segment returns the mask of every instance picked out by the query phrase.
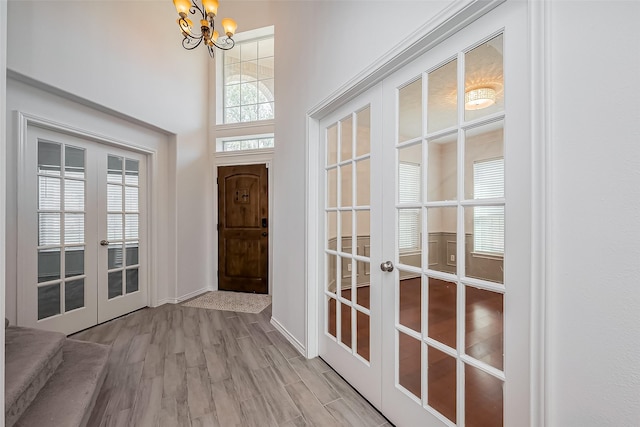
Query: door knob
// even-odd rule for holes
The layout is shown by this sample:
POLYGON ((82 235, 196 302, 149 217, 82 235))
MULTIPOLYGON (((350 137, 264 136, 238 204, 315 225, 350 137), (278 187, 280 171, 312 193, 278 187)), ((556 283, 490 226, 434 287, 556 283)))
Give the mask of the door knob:
POLYGON ((388 261, 381 263, 380 267, 382 271, 387 272, 391 272, 394 270, 394 266, 392 262, 391 261, 388 261))
POLYGON ((109 245, 109 241, 108 240, 104 240, 104 239, 100 241, 100 245, 104 246, 108 246, 109 245))

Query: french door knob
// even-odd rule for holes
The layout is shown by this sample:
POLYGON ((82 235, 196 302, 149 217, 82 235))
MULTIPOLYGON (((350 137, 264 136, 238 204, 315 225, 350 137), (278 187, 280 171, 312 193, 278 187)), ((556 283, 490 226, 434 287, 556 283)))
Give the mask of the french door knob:
POLYGON ((108 246, 109 245, 109 241, 108 240, 104 240, 104 239, 100 241, 100 245, 104 246, 108 246))
POLYGON ((394 270, 394 266, 392 262, 391 261, 388 261, 381 263, 380 267, 382 271, 387 272, 391 272, 394 270))

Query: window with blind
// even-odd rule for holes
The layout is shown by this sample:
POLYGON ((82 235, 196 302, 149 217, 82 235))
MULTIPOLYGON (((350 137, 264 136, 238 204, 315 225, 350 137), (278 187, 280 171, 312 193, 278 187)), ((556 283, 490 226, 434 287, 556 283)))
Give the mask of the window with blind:
MULTIPOLYGON (((474 208, 474 232, 473 236, 474 242, 474 251, 477 252, 498 255, 503 255, 504 251, 504 206, 479 206, 474 208)), ((504 158, 498 158, 474 162, 473 168, 474 188, 474 199, 500 198, 504 196, 504 158)))
MULTIPOLYGON (((398 242, 400 251, 407 252, 420 249, 420 235, 421 231, 420 216, 421 209, 401 209, 398 211, 399 217, 399 233, 398 242)), ((421 169, 420 164, 405 162, 399 162, 399 182, 404 183, 399 189, 399 203, 420 203, 421 175, 421 169)))

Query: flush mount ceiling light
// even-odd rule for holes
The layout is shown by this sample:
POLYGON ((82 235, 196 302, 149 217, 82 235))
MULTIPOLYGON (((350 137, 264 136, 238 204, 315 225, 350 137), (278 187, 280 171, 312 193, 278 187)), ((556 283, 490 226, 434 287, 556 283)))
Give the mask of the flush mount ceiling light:
POLYGON ((196 4, 196 0, 172 0, 179 15, 177 22, 183 36, 182 46, 188 50, 192 50, 198 47, 203 41, 212 59, 216 48, 223 50, 228 50, 234 47, 235 43, 232 37, 237 29, 237 23, 232 19, 226 18, 221 21, 224 33, 227 37, 219 42, 219 33, 215 30, 214 23, 219 4, 217 0, 202 0, 202 5, 201 7, 196 4), (201 14, 200 25, 200 33, 193 33, 193 22, 188 18, 188 14, 196 15, 197 11, 201 14))
POLYGON ((476 110, 486 108, 494 104, 496 99, 496 92, 493 88, 487 87, 481 87, 465 92, 465 110, 476 110))

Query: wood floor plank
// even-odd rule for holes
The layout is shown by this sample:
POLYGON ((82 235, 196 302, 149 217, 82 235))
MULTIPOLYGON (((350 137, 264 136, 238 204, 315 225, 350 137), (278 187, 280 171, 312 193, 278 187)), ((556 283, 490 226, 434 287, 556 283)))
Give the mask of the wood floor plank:
POLYGON ((320 359, 308 361, 270 324, 271 312, 269 308, 258 314, 236 313, 185 307, 167 304, 160 307, 142 310, 79 333, 75 338, 112 344, 106 380, 99 394, 88 424, 92 427, 123 426, 141 427, 240 426, 332 426, 360 420, 370 426, 381 426, 386 420, 320 359))
POLYGON ((239 403, 239 399, 232 379, 227 379, 213 383, 212 384, 212 395, 218 422, 222 426, 242 426, 242 412, 239 403))
POLYGON ((278 425, 274 419, 265 400, 260 394, 254 397, 240 402, 240 406, 242 415, 243 426, 250 427, 277 427, 278 425))
POLYGON ((301 414, 288 394, 274 371, 273 367, 270 366, 265 368, 253 371, 252 373, 258 384, 261 394, 269 407, 276 422, 280 424, 292 419, 298 418, 301 414))
POLYGON ((336 391, 321 374, 312 369, 307 360, 300 356, 297 358, 289 359, 289 362, 299 375, 307 386, 323 405, 340 398, 340 396, 336 391))
POLYGON ((359 394, 334 371, 331 370, 324 373, 323 375, 332 386, 342 397, 349 406, 370 426, 378 426, 385 423, 387 420, 365 399, 359 394))
POLYGON ((337 419, 339 423, 345 426, 362 427, 372 427, 368 424, 357 415, 345 401, 341 398, 329 403, 325 407, 333 416, 333 417, 337 419))
POLYGON ((304 383, 302 381, 285 386, 286 391, 290 396, 298 409, 303 415, 306 421, 312 425, 325 427, 328 426, 339 426, 339 424, 335 418, 322 406, 315 396, 304 383))
POLYGON ((187 398, 190 414, 192 419, 198 418, 204 415, 213 413, 215 407, 213 406, 210 381, 206 367, 193 367, 187 369, 187 398))

